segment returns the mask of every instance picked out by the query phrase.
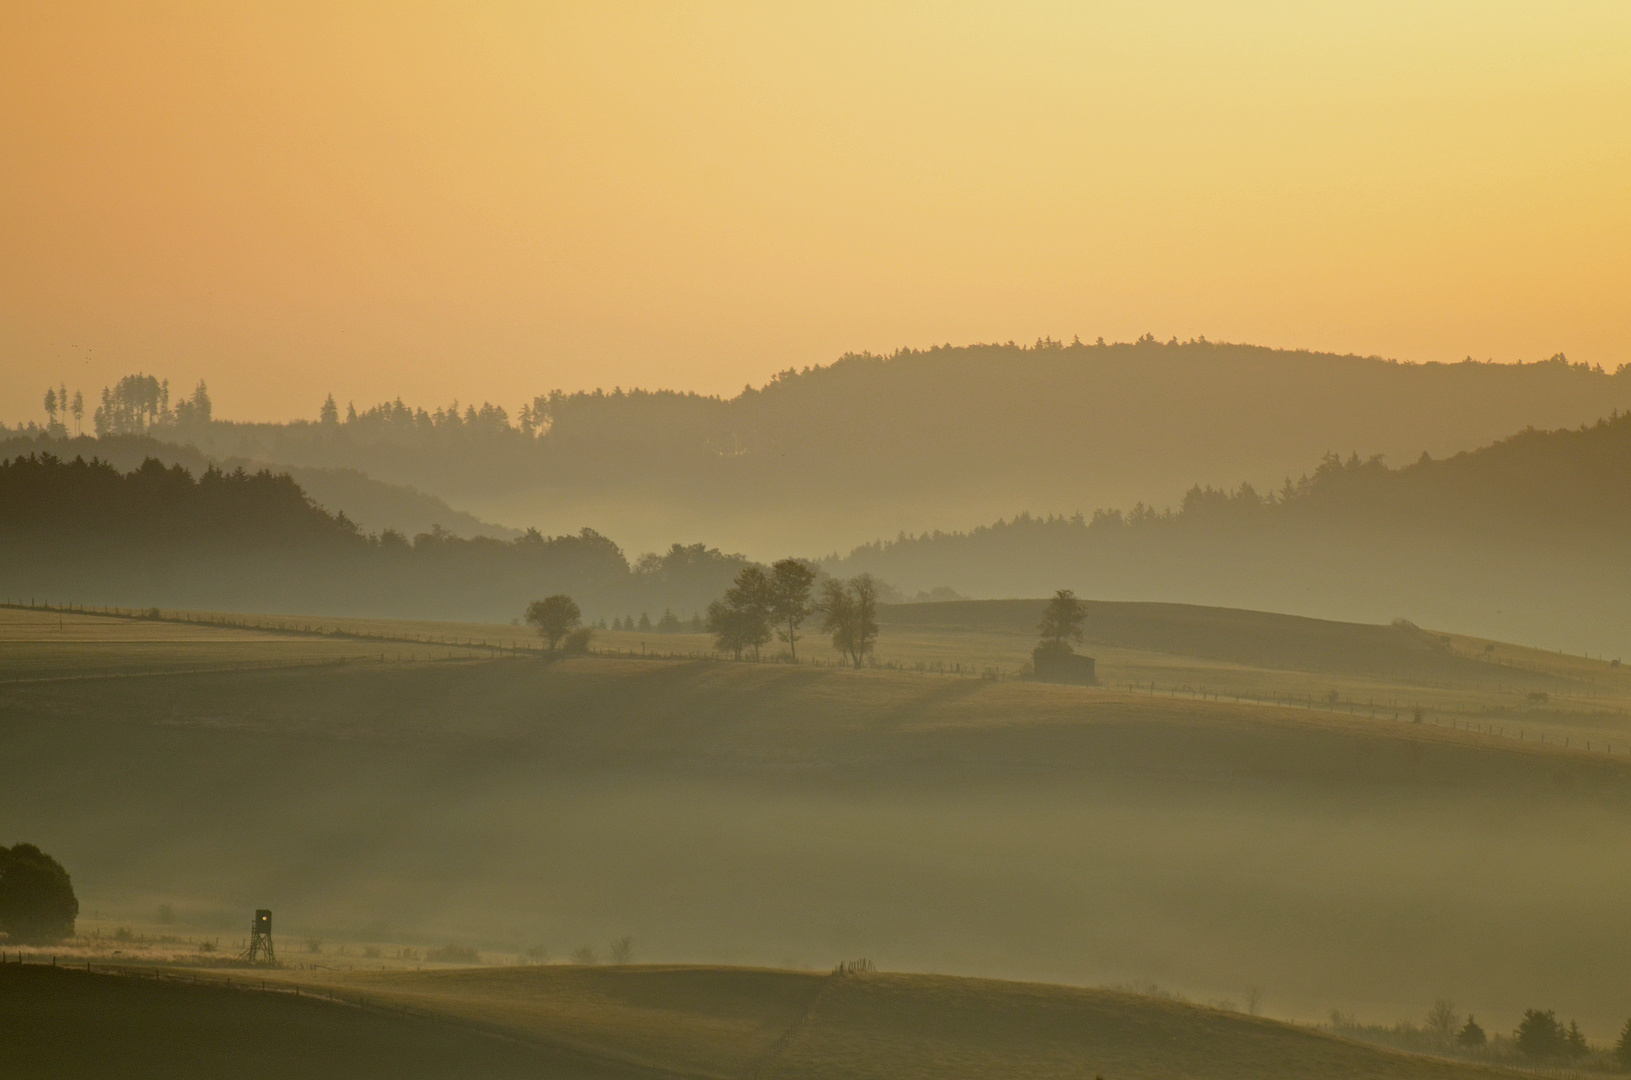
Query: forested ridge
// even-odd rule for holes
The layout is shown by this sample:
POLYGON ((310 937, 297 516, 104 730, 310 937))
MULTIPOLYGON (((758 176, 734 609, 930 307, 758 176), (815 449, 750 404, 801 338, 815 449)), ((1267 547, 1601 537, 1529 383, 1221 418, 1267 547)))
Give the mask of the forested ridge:
POLYGON ((122 410, 155 437, 196 447, 213 458, 358 469, 379 480, 415 486, 489 519, 559 531, 585 521, 639 545, 657 545, 675 528, 765 555, 797 548, 843 549, 877 535, 972 526, 1027 510, 1045 513, 1174 501, 1191 485, 1275 487, 1330 452, 1405 464, 1425 451, 1440 459, 1528 428, 1571 428, 1631 406, 1631 365, 1611 373, 1557 356, 1536 363, 1400 363, 1388 359, 1148 337, 1129 343, 1038 342, 904 349, 887 356, 860 353, 778 376, 729 398, 677 392, 620 389, 542 393, 513 411, 497 405, 315 402, 312 420, 244 424, 204 412, 122 410))
POLYGON ((35 454, 0 461, 0 590, 64 600, 351 613, 512 618, 531 595, 570 591, 595 615, 672 608, 687 615, 701 611, 748 561, 702 544, 676 545, 631 561, 613 541, 591 529, 553 537, 531 530, 512 540, 458 537, 438 529, 410 537, 392 530, 366 534, 343 514, 318 507, 288 475, 208 468, 199 474, 152 459, 126 473, 103 461, 35 454))
POLYGON ((1250 528, 1329 526, 1524 542, 1538 539, 1576 549, 1621 548, 1631 526, 1631 415, 1617 412, 1591 425, 1554 431, 1526 430, 1485 447, 1437 460, 1426 454, 1411 464, 1391 468, 1381 456, 1327 454, 1311 472, 1285 481, 1278 490, 1260 491, 1248 482, 1231 489, 1194 484, 1175 507, 1158 508, 1139 502, 1129 509, 1098 509, 1091 515, 1020 515, 970 530, 936 531, 857 546, 850 557, 1003 534, 1017 536, 1040 530, 1080 533, 1083 537, 1120 532, 1148 535, 1250 528))
MULTIPOLYGON (((128 473, 153 458, 168 466, 179 465, 198 476, 213 468, 229 473, 242 469, 253 474, 265 470, 290 476, 317 504, 342 511, 365 531, 380 532, 390 528, 413 536, 441 525, 443 530, 464 537, 481 535, 514 538, 520 531, 485 521, 452 507, 440 498, 405 485, 388 484, 349 467, 277 465, 240 457, 213 457, 190 445, 169 441, 150 433, 105 434, 99 437, 41 433, 0 436, 0 460, 44 453, 69 461, 75 458, 98 459, 128 473)), ((174 437, 174 432, 159 430, 158 435, 174 437)))
POLYGON ((1228 489, 1194 485, 1175 507, 1158 509, 1147 504, 1084 515, 1015 515, 975 529, 906 534, 858 547, 823 563, 834 574, 870 572, 907 591, 947 585, 974 597, 1037 596, 1062 583, 1090 597, 1213 604, 1372 622, 1403 616, 1427 624, 1567 647, 1626 650, 1631 644, 1631 451, 1631 414, 1618 413, 1589 425, 1554 431, 1527 430, 1480 449, 1392 468, 1379 458, 1329 455, 1313 470, 1266 493, 1244 484, 1228 489))

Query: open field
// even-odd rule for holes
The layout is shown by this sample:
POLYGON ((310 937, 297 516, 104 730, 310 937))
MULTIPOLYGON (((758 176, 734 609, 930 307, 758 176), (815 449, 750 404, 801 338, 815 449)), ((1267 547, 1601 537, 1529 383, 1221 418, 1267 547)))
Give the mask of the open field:
POLYGON ((228 670, 236 667, 325 664, 405 659, 464 658, 487 653, 451 646, 329 638, 313 633, 238 627, 53 610, 0 607, 0 682, 27 679, 137 675, 196 670, 228 670))
MULTIPOLYGON (((1604 661, 1449 635, 1181 605, 1096 603, 1085 650, 1097 656, 1101 683, 1152 694, 1231 697, 1398 718, 1421 710, 1429 723, 1467 725, 1512 735, 1546 732, 1546 737, 1631 750, 1631 672, 1604 661)), ((180 611, 159 611, 156 618, 0 607, 0 680, 340 662, 415 662, 478 658, 541 648, 536 635, 520 625, 180 611)), ((886 607, 876 663, 885 668, 961 676, 1014 677, 1028 665, 1038 601, 981 601, 886 607)), ((599 631, 593 647, 598 655, 697 658, 716 657, 709 634, 599 631)), ((834 667, 833 653, 813 626, 801 645, 800 662, 834 667)), ((765 656, 786 662, 785 647, 772 646, 765 656)))
POLYGON ((1216 1078, 1490 1080, 1524 1074, 1494 1066, 1399 1053, 1262 1018, 1125 992, 925 975, 838 975, 721 967, 538 967, 347 975, 267 971, 248 980, 283 992, 228 987, 219 973, 153 979, 9 964, 0 970, 0 1036, 29 1056, 6 1055, 0 1076, 510 1076, 908 1080, 1100 1076, 1140 1080, 1203 1076, 1216 1078), (327 992, 346 1005, 315 996, 327 992))
MULTIPOLYGON (((76 956, 199 963, 202 939, 236 952, 248 910, 276 909, 284 961, 313 968, 420 967, 435 948, 457 943, 493 962, 569 954, 631 934, 637 960, 817 967, 863 953, 890 967, 1083 984, 1158 983, 1204 1001, 1241 1001, 1257 985, 1269 1014, 1313 1021, 1335 1006, 1375 1021, 1419 1015, 1436 996, 1451 995, 1502 1031, 1527 1007, 1557 1008, 1606 1042, 1631 1011, 1620 981, 1631 954, 1612 932, 1631 859, 1618 839, 1631 824, 1631 756, 1499 737, 1388 715, 899 671, 605 656, 546 662, 524 656, 475 661, 362 663, 0 686, 0 817, 71 865, 86 914, 76 956)), ((1125 660, 1268 686, 1326 677, 1143 652, 1125 660)), ((886 628, 891 648, 980 647, 942 629, 912 639, 886 628)), ((1462 698, 1494 692, 1399 685, 1396 691, 1462 698)), ((237 637, 245 661, 284 646, 237 637)), ((172 624, 126 622, 146 633, 176 633, 172 624)))
POLYGON ((496 1080, 557 1077, 563 1080, 632 1080, 647 1074, 556 1048, 486 1035, 457 1025, 337 1004, 308 997, 254 992, 207 983, 201 985, 41 966, 0 965, 0 1078, 98 1080, 108 1077, 175 1080, 233 1077, 261 1080, 327 1077, 444 1080, 458 1076, 496 1080))

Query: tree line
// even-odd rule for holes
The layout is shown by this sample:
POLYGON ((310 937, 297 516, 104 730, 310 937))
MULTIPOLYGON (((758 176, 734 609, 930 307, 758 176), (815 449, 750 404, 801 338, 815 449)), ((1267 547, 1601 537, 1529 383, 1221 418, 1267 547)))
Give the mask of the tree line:
MULTIPOLYGON (((1438 1052, 1456 1050, 1484 1059, 1514 1055, 1532 1064, 1552 1066, 1580 1064, 1594 1052, 1577 1020, 1561 1021, 1553 1009, 1527 1008, 1510 1036, 1492 1035, 1469 1013, 1463 1017, 1452 1001, 1441 999, 1433 1003, 1421 1025, 1406 1021, 1389 1026, 1361 1024, 1350 1015, 1334 1009, 1331 1015, 1331 1028, 1408 1049, 1438 1052)), ((1623 1069, 1631 1069, 1631 1019, 1627 1020, 1613 1046, 1603 1055, 1623 1069)))
POLYGON ((1278 491, 1260 491, 1248 482, 1230 490, 1195 484, 1177 506, 1159 510, 1140 501, 1129 510, 1101 509, 1090 515, 1020 515, 970 530, 926 533, 857 546, 839 564, 860 566, 905 559, 938 563, 961 558, 1028 560, 1040 549, 1089 548, 1133 542, 1331 529, 1401 530, 1480 539, 1558 539, 1574 544, 1615 543, 1631 525, 1631 504, 1621 496, 1624 478, 1631 470, 1631 414, 1617 411, 1593 424, 1555 431, 1528 430, 1484 447, 1441 460, 1425 455, 1404 467, 1391 467, 1379 456, 1326 454, 1312 472, 1284 482, 1278 491))
POLYGON ((187 419, 177 404, 164 420, 165 380, 136 374, 107 389, 111 430, 176 429, 206 454, 311 466, 346 467, 449 497, 463 491, 662 496, 682 506, 713 498, 797 508, 819 493, 825 511, 844 514, 904 495, 965 500, 959 506, 990 505, 993 493, 1012 494, 1018 476, 1039 505, 1066 505, 1083 497, 1082 459, 1123 461, 1099 491, 1168 491, 1220 468, 1260 483, 1305 468, 1327 449, 1418 453, 1421 446, 1471 447, 1508 435, 1518 423, 1572 426, 1625 405, 1631 365, 1610 373, 1557 356, 1535 363, 1420 364, 1207 341, 1160 340, 1148 334, 1132 342, 1038 340, 846 354, 832 363, 785 371, 732 397, 619 388, 536 394, 522 404, 354 403, 314 397, 310 416, 277 423, 187 419), (891 469, 869 467, 887 453, 891 469))
MULTIPOLYGON (((812 564, 789 556, 766 568, 756 565, 744 566, 721 597, 710 603, 702 625, 714 638, 715 648, 739 661, 749 652, 759 661, 762 647, 777 639, 786 645, 788 658, 796 663, 798 642, 804 638, 803 626, 814 617, 844 661, 859 669, 873 652, 879 633, 876 583, 866 574, 847 580, 825 577, 812 564)), ((593 628, 582 625, 581 609, 569 595, 559 594, 529 603, 523 617, 543 637, 550 651, 587 651, 593 628)))
POLYGON ((750 561, 701 543, 680 544, 630 560, 616 543, 591 529, 551 537, 532 529, 514 539, 462 538, 436 528, 411 538, 393 530, 367 535, 343 514, 318 507, 286 473, 207 468, 197 474, 150 459, 126 473, 103 461, 30 454, 0 460, 0 588, 10 595, 40 595, 69 600, 180 607, 252 606, 260 610, 296 610, 484 618, 510 618, 517 590, 538 594, 569 591, 602 612, 656 607, 699 613, 750 561))

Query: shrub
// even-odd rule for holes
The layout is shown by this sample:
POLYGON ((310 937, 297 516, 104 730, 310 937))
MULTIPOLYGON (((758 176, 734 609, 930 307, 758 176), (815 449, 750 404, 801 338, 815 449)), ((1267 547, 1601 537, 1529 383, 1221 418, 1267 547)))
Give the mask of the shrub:
POLYGON ((594 631, 589 627, 577 627, 567 634, 561 644, 561 649, 565 654, 581 655, 588 654, 594 631))
POLYGON ((48 944, 73 936, 79 908, 67 871, 53 858, 32 844, 20 843, 9 849, 0 848, 0 928, 15 943, 48 944))

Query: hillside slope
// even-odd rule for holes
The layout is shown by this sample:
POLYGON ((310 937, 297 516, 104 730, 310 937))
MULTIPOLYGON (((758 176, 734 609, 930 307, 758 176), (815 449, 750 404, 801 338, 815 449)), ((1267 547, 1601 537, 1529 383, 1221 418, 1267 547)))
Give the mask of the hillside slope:
POLYGON ((1614 656, 1631 654, 1631 625, 1625 620, 1623 599, 1631 590, 1631 563, 1622 540, 1631 525, 1631 415, 1624 413, 1573 430, 1527 431, 1443 460, 1422 459, 1395 470, 1379 460, 1328 457, 1311 473, 1269 495, 1246 486, 1225 491, 1195 486, 1171 513, 1148 508, 1069 517, 1021 515, 967 531, 936 532, 867 544, 824 564, 834 574, 870 573, 909 593, 944 585, 970 596, 1041 596, 1063 586, 1095 599, 1160 601, 1277 611, 1357 622, 1385 623, 1397 618, 1480 636, 1614 656))
MULTIPOLYGON (((488 522, 453 507, 440 498, 407 486, 381 482, 353 468, 296 466, 278 466, 275 471, 288 473, 315 502, 332 512, 342 512, 367 533, 393 529, 410 537, 437 527, 460 537, 486 536, 507 539, 520 535, 517 530, 488 522)), ((0 460, 47 452, 66 459, 99 457, 125 472, 138 468, 147 458, 155 458, 168 466, 179 465, 197 474, 214 465, 228 472, 240 467, 253 472, 271 465, 245 457, 213 458, 191 447, 146 436, 117 435, 94 439, 87 437, 67 439, 16 437, 0 440, 0 460)))
POLYGON ((458 1076, 486 1080, 643 1080, 651 1074, 557 1048, 488 1036, 437 1020, 391 1015, 304 997, 230 989, 219 981, 194 984, 44 966, 9 964, 0 967, 0 1077, 22 1080, 101 1080, 113 1076, 135 1080, 204 1080, 228 1076, 245 1080, 447 1080, 458 1076))
POLYGON ((1631 825, 1631 720, 1606 708, 1591 746, 1536 741, 1552 722, 1525 709, 1451 727, 1411 723, 1395 709, 1340 712, 911 673, 637 658, 355 665, 0 686, 0 817, 71 866, 84 905, 110 919, 147 919, 163 903, 210 936, 240 932, 245 911, 272 907, 290 944, 316 939, 423 951, 454 943, 510 958, 538 946, 559 957, 629 935, 640 960, 823 965, 861 954, 889 967, 1075 983, 1157 982, 1205 1000, 1233 998, 1257 984, 1273 1014, 1320 1018, 1333 1007, 1390 1022, 1451 996, 1503 1031, 1531 1006, 1578 1018, 1595 1041, 1611 1040, 1625 1020, 1618 991, 1631 949, 1600 929, 1617 918, 1631 855, 1618 840, 1631 825))
MULTIPOLYGON (((734 968, 684 966, 644 968, 555 967, 316 977, 317 984, 488 1023, 618 1060, 697 1077, 752 1077, 761 1080, 972 1080, 1073 1078, 1098 1075, 1126 1080, 1169 1080, 1202 1075, 1219 1080, 1314 1080, 1382 1078, 1433 1080, 1487 1080, 1518 1075, 1508 1070, 1393 1052, 1266 1019, 1127 992, 943 976, 895 974, 848 976, 734 968)), ((284 981, 311 981, 306 973, 287 973, 284 981)))
MULTIPOLYGON (((1229 661, 1253 667, 1385 677, 1401 681, 1451 679, 1466 683, 1512 681, 1514 675, 1455 655, 1445 642, 1412 626, 1345 623, 1265 612, 1191 605, 1085 600, 1083 632, 1086 652, 1096 645, 1229 661)), ((1047 600, 990 600, 881 605, 878 618, 884 627, 928 627, 994 630, 1034 637, 1047 600)))

